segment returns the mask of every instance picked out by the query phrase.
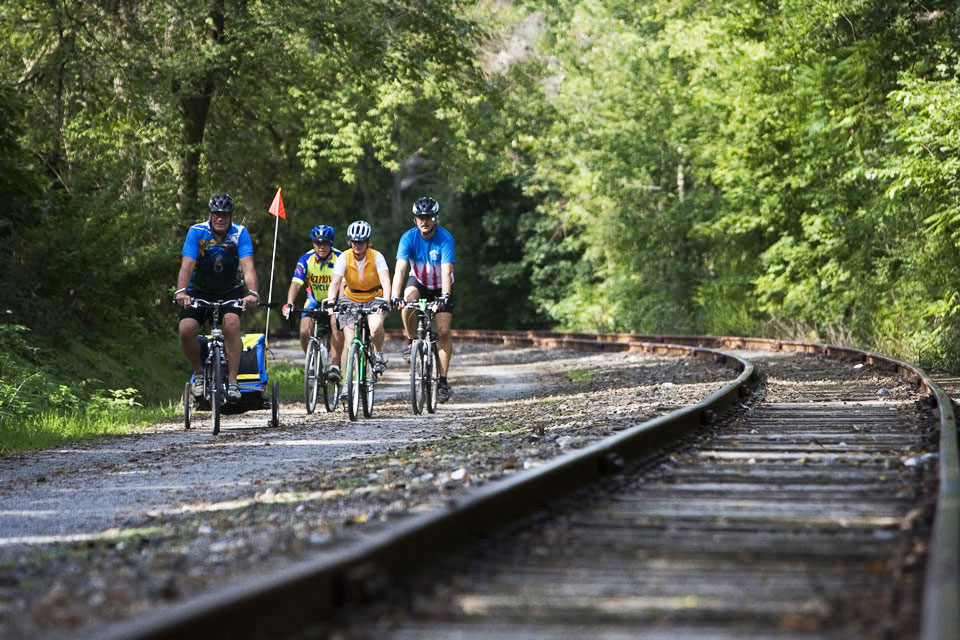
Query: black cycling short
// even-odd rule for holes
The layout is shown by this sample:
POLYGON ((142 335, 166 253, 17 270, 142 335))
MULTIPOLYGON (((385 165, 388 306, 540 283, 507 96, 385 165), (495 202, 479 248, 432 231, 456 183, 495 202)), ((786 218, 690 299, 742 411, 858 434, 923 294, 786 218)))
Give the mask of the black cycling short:
MULTIPOLYGON (((242 299, 245 295, 243 287, 239 287, 225 294, 214 294, 195 291, 186 291, 192 298, 198 298, 212 302, 233 299, 242 299)), ((197 308, 189 306, 181 309, 180 315, 180 319, 189 318, 197 320, 202 326, 212 320, 212 309, 208 307, 197 308)), ((241 306, 237 305, 220 308, 220 317, 217 321, 222 322, 223 315, 229 313, 240 315, 243 310, 241 306)))
MULTIPOLYGON (((425 299, 429 301, 433 301, 441 297, 442 293, 442 289, 429 289, 419 282, 413 275, 408 277, 405 289, 413 286, 417 288, 421 299, 425 299)), ((453 313, 452 292, 446 303, 438 306, 437 312, 453 313)))

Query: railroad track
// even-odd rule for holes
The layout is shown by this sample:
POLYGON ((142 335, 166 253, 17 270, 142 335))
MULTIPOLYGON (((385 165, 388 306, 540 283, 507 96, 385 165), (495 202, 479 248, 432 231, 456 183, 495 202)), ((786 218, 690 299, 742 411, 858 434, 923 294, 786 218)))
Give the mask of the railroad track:
POLYGON ((542 637, 635 636, 640 628, 650 637, 883 637, 913 637, 919 624, 924 638, 953 638, 956 631, 956 467, 953 413, 944 393, 918 370, 880 356, 819 345, 723 338, 600 336, 462 332, 458 339, 674 352, 688 350, 701 357, 737 359, 743 368, 740 377, 704 402, 634 428, 525 475, 483 489, 447 509, 406 520, 368 540, 364 547, 212 595, 115 629, 113 637, 142 638, 261 632, 274 638, 281 629, 326 633, 335 615, 369 598, 382 604, 363 613, 363 621, 339 619, 348 634, 396 637, 542 637), (557 511, 484 546, 482 556, 459 555, 452 574, 423 574, 421 580, 441 587, 391 609, 383 587, 470 541, 492 536, 504 522, 520 522, 549 503, 557 511), (920 452, 938 447, 930 439, 940 438, 940 481, 929 491, 925 479, 938 476, 920 452), (757 384, 751 358, 762 361, 766 379, 749 409, 743 402, 748 386, 757 384), (903 467, 903 451, 919 454, 915 465, 903 467), (694 432, 679 444, 669 444, 681 429, 694 432), (924 526, 936 509, 932 541, 924 526), (831 361, 835 369, 824 384, 822 371, 831 361))

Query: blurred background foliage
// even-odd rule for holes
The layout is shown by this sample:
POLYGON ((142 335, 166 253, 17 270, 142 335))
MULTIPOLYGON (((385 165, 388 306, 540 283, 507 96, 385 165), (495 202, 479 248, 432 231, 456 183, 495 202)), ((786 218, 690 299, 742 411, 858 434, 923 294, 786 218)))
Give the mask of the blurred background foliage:
MULTIPOLYGON (((441 222, 457 238, 456 325, 461 328, 548 329, 653 333, 747 334, 846 343, 920 362, 956 368, 960 365, 960 305, 956 278, 960 264, 960 15, 954 2, 898 0, 438 0, 428 3, 411 0, 106 2, 7 0, 0 10, 0 244, 0 320, 6 355, 0 363, 0 419, 9 423, 28 411, 117 397, 149 403, 179 396, 187 367, 175 344, 176 311, 169 302, 188 225, 204 218, 208 195, 226 190, 239 204, 234 218, 252 231, 261 293, 268 291, 275 220, 266 210, 279 186, 288 212, 277 233, 273 299, 283 298, 297 257, 309 248, 308 230, 321 222, 335 227, 340 249, 348 222, 364 218, 374 226, 373 244, 392 261, 413 200, 428 193, 441 202, 441 222)), ((266 321, 262 311, 244 321, 255 332, 266 321)))

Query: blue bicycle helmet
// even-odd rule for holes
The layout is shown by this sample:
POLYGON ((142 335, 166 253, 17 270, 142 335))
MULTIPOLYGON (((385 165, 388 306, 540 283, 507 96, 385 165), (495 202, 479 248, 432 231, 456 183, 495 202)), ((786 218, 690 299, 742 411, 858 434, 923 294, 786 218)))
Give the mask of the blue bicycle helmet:
POLYGON ((233 213, 234 209, 234 201, 227 193, 217 193, 210 198, 208 205, 210 212, 225 213, 233 213))
POLYGON ((335 233, 334 229, 332 227, 325 225, 319 225, 314 227, 310 233, 311 242, 322 243, 326 242, 332 245, 334 241, 335 233))

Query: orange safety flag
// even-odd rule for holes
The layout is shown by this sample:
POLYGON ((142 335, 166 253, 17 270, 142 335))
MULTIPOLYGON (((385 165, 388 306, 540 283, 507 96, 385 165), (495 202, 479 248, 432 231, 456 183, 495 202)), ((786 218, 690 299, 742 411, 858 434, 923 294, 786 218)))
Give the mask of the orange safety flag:
POLYGON ((271 205, 268 211, 273 215, 285 219, 285 209, 282 201, 281 192, 281 188, 278 187, 278 189, 271 205))

